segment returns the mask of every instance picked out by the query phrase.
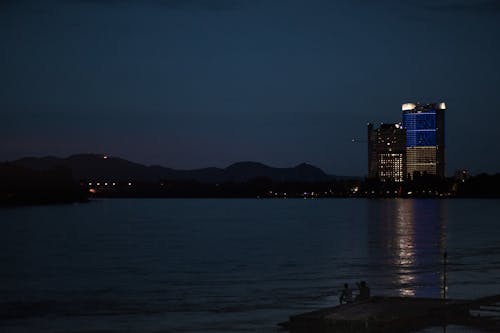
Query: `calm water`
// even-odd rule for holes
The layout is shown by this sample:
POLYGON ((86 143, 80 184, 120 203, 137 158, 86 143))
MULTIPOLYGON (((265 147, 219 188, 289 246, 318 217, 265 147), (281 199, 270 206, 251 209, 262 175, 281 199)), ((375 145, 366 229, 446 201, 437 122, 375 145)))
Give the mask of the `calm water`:
POLYGON ((373 294, 440 297, 442 280, 442 252, 448 251, 448 293, 451 298, 470 298, 500 293, 500 200, 409 200, 399 199, 373 200, 353 199, 307 200, 130 200, 99 200, 90 204, 0 209, 0 331, 9 332, 276 332, 276 323, 286 320, 289 315, 338 303, 338 292, 344 282, 368 281, 373 294))

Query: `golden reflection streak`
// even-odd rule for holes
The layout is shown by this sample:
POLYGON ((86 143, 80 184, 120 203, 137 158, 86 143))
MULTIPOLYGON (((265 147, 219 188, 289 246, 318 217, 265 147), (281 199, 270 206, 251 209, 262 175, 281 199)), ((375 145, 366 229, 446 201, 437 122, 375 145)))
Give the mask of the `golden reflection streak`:
POLYGON ((416 260, 414 229, 414 209, 412 200, 398 199, 397 201, 397 205, 395 241, 396 247, 395 265, 397 268, 397 282, 399 286, 399 292, 400 296, 415 296, 415 289, 413 283, 415 281, 416 277, 413 272, 414 265, 416 260))

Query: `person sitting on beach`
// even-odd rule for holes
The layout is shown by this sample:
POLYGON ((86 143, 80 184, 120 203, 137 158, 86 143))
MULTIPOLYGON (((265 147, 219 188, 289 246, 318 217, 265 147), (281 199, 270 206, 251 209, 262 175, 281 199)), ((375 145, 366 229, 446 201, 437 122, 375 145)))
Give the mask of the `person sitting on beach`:
POLYGON ((356 297, 356 301, 365 300, 370 298, 370 289, 364 280, 357 284, 359 292, 359 293, 356 297))
POLYGON ((340 304, 349 303, 353 302, 352 301, 352 291, 349 287, 347 283, 344 284, 344 289, 341 291, 340 298, 339 297, 340 304))

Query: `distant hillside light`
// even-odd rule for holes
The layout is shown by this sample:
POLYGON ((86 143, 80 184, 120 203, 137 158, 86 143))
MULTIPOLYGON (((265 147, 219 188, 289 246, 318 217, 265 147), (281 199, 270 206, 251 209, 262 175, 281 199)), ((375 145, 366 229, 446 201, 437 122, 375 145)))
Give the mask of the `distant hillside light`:
POLYGON ((109 156, 105 155, 104 154, 103 159, 108 159, 108 157, 109 156))

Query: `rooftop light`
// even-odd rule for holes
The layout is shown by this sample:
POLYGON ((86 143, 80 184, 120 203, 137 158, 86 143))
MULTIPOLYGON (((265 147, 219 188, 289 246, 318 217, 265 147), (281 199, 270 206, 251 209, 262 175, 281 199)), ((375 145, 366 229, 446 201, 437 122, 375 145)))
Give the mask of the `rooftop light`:
POLYGON ((402 111, 405 111, 414 110, 416 106, 414 103, 405 103, 403 104, 402 105, 402 111))

